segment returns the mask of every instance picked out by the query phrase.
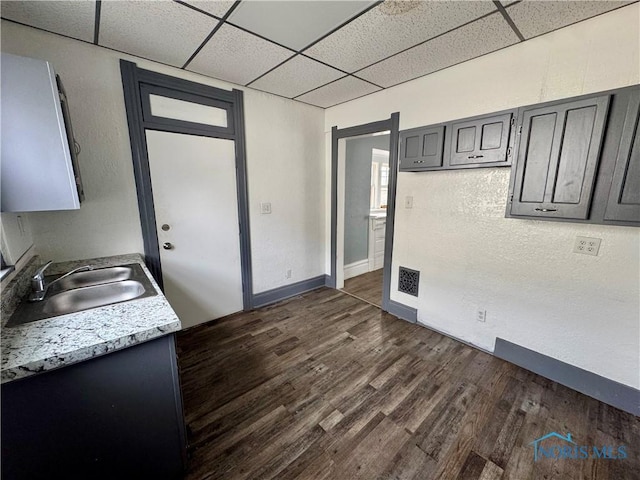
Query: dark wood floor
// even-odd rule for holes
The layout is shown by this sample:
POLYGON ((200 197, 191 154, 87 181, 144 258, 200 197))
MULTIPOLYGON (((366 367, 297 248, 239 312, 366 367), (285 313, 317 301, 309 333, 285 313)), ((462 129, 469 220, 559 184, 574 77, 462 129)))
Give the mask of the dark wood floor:
POLYGON ((343 290, 348 293, 377 306, 382 306, 383 269, 379 269, 374 271, 370 272, 345 280, 343 290))
POLYGON ((640 479, 640 419, 422 327, 401 321, 366 303, 338 291, 323 288, 270 307, 230 316, 180 333, 178 343, 186 419, 190 433, 191 464, 187 479, 328 479, 332 480, 451 479, 640 479), (629 456, 626 460, 534 460, 530 442, 551 431, 570 433, 580 445, 626 445, 629 456))

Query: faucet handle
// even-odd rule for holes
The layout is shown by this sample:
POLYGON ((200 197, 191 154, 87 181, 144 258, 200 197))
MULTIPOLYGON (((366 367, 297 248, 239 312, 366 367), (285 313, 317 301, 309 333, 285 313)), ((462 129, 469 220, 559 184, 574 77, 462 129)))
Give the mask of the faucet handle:
POLYGON ((39 291, 44 291, 45 287, 44 282, 44 271, 52 264, 51 260, 44 265, 39 268, 35 273, 31 280, 31 287, 34 292, 39 291))
POLYGON ((48 261, 48 262, 39 268, 35 273, 33 277, 34 280, 38 278, 44 277, 43 276, 44 272, 52 263, 52 261, 48 261))

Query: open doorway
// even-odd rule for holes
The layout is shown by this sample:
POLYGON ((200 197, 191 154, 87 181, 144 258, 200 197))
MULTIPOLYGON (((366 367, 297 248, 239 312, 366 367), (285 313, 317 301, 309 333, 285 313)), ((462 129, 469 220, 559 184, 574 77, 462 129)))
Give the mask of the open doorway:
POLYGON ((389 180, 389 146, 390 136, 387 131, 345 139, 345 170, 344 209, 344 284, 343 291, 382 308, 384 252, 389 180))
POLYGON ((393 113, 390 119, 342 129, 332 128, 332 201, 331 224, 331 273, 328 284, 380 307, 386 312, 395 303, 390 300, 391 263, 398 157, 398 135, 399 113, 393 113))

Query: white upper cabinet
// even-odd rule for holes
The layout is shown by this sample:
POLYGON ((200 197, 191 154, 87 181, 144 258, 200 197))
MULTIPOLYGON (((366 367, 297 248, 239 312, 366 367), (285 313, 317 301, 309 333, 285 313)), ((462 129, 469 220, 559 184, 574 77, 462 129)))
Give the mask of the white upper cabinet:
POLYGON ((66 100, 51 65, 45 61, 11 55, 3 53, 1 57, 1 169, 0 176, 1 210, 5 212, 18 212, 79 209, 82 190, 75 158, 75 144, 67 112, 66 100))

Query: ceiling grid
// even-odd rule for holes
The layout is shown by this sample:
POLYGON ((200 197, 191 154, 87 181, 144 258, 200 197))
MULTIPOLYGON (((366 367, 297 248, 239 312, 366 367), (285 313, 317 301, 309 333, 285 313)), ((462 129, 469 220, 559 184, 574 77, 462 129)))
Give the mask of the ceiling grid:
POLYGON ((23 1, 0 2, 0 16, 5 19, 108 48, 306 103, 326 108, 418 78, 638 1, 566 0, 308 0, 303 1, 271 0, 137 0, 124 2, 115 0, 59 0, 23 1))

